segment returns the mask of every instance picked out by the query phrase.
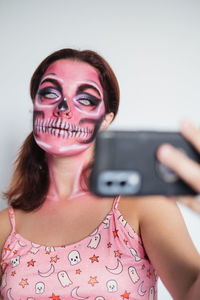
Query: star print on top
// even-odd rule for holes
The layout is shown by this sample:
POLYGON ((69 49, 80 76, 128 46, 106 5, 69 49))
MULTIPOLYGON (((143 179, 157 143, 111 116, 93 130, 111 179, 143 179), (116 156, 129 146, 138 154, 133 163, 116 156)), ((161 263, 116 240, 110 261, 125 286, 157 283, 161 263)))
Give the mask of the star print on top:
POLYGON ((71 299, 107 300, 114 299, 145 300, 157 300, 157 275, 146 255, 141 239, 124 219, 117 208, 119 198, 116 198, 112 209, 105 219, 93 233, 79 242, 70 245, 59 247, 47 247, 35 244, 15 232, 15 221, 14 210, 10 206, 9 211, 12 227, 12 231, 5 244, 2 255, 1 265, 3 272, 3 276, 0 291, 4 300, 17 299, 25 300, 52 299, 64 300, 71 299))

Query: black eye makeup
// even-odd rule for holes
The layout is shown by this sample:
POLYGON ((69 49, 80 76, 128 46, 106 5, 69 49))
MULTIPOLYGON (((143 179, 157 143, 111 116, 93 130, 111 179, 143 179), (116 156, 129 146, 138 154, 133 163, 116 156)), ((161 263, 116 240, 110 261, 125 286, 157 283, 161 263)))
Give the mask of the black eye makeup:
POLYGON ((96 108, 99 104, 101 100, 101 99, 98 98, 88 93, 84 92, 85 93, 81 93, 77 95, 74 99, 77 103, 83 106, 89 106, 93 108, 96 108))
POLYGON ((59 100, 60 100, 61 96, 62 96, 60 92, 60 90, 59 92, 56 88, 50 87, 43 87, 45 88, 41 88, 38 93, 39 96, 41 101, 43 102, 44 101, 50 101, 54 103, 55 102, 59 100))

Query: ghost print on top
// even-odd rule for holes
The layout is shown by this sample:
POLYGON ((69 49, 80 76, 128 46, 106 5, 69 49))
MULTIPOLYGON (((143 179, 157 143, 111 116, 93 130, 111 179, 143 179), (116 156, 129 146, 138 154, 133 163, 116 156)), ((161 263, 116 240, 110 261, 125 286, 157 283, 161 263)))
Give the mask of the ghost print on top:
POLYGON ((15 220, 14 211, 11 207, 9 211, 13 229, 5 244, 3 251, 1 264, 3 271, 3 278, 0 291, 4 299, 28 300, 47 299, 81 299, 104 300, 110 299, 151 300, 157 300, 157 276, 154 269, 149 261, 147 257, 140 238, 132 229, 129 224, 123 221, 120 213, 117 208, 117 203, 120 199, 117 198, 112 209, 98 228, 90 235, 79 242, 71 245, 58 247, 47 247, 31 243, 15 232, 15 220))

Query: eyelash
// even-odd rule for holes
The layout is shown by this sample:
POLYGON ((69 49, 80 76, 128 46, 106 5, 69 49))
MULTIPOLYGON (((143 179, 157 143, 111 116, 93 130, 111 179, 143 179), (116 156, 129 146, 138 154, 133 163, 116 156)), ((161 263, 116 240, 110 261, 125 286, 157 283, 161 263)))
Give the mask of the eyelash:
POLYGON ((85 106, 95 106, 95 105, 91 100, 82 98, 77 100, 80 101, 78 102, 85 106), (90 104, 85 104, 84 101, 88 101, 89 103, 90 104))
MULTIPOLYGON (((89 94, 85 93, 81 94, 80 94, 75 97, 75 100, 85 107, 90 107, 88 106, 94 107, 98 105, 99 101, 99 99, 89 94), (86 102, 87 100, 87 103, 83 103, 86 102)), ((55 88, 49 87, 45 87, 38 92, 39 96, 47 99, 50 101, 55 101, 59 98, 63 96, 54 89, 55 88), (52 97, 48 97, 48 95, 55 95, 52 97)))
POLYGON ((59 97, 61 95, 59 95, 53 90, 48 88, 44 88, 40 90, 38 94, 39 94, 40 97, 42 97, 52 100, 59 97), (47 95, 55 95, 55 97, 47 97, 47 95))
POLYGON ((79 95, 76 100, 80 103, 85 106, 95 106, 99 103, 98 102, 94 100, 92 96, 85 94, 81 94, 83 95, 79 95), (90 104, 85 104, 81 102, 83 101, 88 101, 89 103, 90 104))

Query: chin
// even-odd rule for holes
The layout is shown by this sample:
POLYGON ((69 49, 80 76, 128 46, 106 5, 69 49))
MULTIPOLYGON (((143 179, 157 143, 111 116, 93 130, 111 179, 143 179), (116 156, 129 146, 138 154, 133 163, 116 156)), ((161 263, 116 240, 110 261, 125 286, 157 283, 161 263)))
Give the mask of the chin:
POLYGON ((70 143, 64 142, 59 141, 61 140, 54 141, 56 140, 52 141, 50 139, 46 140, 47 139, 40 139, 40 138, 35 136, 35 140, 38 146, 43 149, 43 150, 49 154, 61 157, 72 156, 77 155, 88 149, 91 145, 91 143, 84 144, 76 141, 70 143))

